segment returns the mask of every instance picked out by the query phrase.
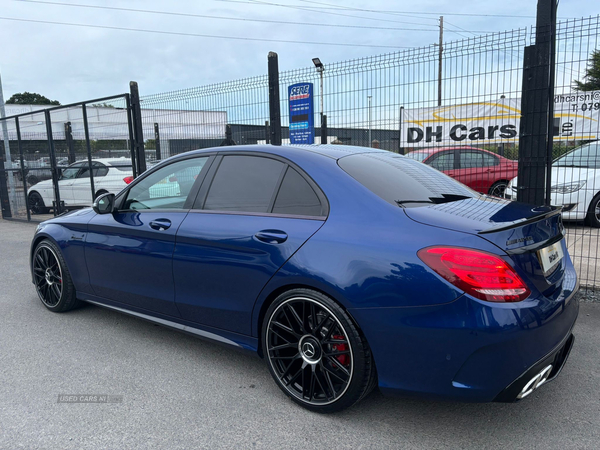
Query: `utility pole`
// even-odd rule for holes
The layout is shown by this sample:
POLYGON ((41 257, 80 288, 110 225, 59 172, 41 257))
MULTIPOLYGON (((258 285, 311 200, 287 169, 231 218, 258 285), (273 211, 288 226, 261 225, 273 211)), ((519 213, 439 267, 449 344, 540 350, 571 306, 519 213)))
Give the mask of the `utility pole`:
MULTIPOLYGON (((5 166, 0 168, 0 170, 4 169, 13 169, 9 143, 8 127, 6 120, 2 120, 2 128, 4 143, 5 162, 5 166)), ((11 211, 14 213, 16 212, 16 196, 13 172, 12 170, 5 172, 8 177, 8 182, 10 194, 9 195, 11 211)), ((1 75, 0 76, 0 119, 4 119, 6 117, 1 75)))
POLYGON ((439 52, 438 61, 438 106, 441 106, 442 100, 442 67, 443 61, 442 63, 443 47, 443 16, 440 16, 439 29, 439 39, 438 48, 439 52))

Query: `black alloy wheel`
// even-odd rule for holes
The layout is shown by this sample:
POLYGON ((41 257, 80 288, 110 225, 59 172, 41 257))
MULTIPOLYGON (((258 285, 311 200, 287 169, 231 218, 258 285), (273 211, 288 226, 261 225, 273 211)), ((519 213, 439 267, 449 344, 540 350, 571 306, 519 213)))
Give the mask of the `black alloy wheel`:
POLYGON ((264 353, 269 363, 270 371, 278 385, 292 400, 309 409, 319 412, 335 412, 350 406, 365 396, 374 387, 376 380, 374 365, 366 340, 362 337, 345 311, 329 298, 320 293, 305 289, 296 289, 280 296, 268 310, 263 328, 264 353))
POLYGON ((49 309, 56 312, 63 312, 74 308, 78 303, 75 294, 74 286, 59 249, 50 240, 45 240, 38 244, 34 252, 32 260, 32 270, 35 287, 39 297, 43 304, 49 309))
POLYGON ((39 193, 34 191, 28 195, 28 204, 30 211, 34 214, 43 214, 48 213, 49 209, 45 205, 43 199, 39 193))
POLYGON ((494 183, 491 187, 489 191, 489 195, 492 196, 500 198, 505 198, 504 195, 506 189, 508 185, 509 184, 505 181, 501 181, 494 183))
POLYGON ((593 199, 589 207, 587 221, 589 226, 596 228, 600 228, 600 193, 598 193, 593 199))

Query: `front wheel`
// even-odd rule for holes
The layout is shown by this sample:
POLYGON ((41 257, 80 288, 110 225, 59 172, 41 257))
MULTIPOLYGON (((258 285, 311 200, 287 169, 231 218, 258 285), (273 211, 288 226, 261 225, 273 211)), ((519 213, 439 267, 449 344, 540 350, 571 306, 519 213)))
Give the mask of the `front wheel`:
POLYGON ((46 206, 43 199, 39 193, 34 191, 28 195, 28 204, 30 211, 34 214, 46 214, 50 211, 46 206))
POLYGON ((369 393, 375 385, 377 380, 374 362, 366 339, 362 336, 345 310, 330 298, 318 292, 307 289, 294 289, 279 296, 268 309, 263 323, 262 336, 264 355, 268 362, 269 369, 275 381, 285 394, 298 404, 312 411, 323 413, 336 412, 351 406, 369 393))
POLYGON ((36 290, 41 301, 48 309, 54 312, 64 312, 75 308, 78 304, 73 283, 65 262, 59 249, 54 243, 49 240, 43 240, 36 247, 33 254, 32 263, 33 276, 36 290))
POLYGON ((600 193, 598 193, 593 199, 589 207, 587 217, 587 222, 589 226, 596 228, 600 228, 600 193))

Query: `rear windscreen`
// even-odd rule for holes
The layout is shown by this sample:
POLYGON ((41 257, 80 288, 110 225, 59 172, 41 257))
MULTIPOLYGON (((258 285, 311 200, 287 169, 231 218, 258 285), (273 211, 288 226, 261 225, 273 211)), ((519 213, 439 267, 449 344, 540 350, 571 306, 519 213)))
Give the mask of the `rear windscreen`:
POLYGON ((406 202, 407 206, 412 203, 430 203, 434 200, 457 196, 470 198, 479 197, 479 194, 462 184, 442 173, 418 161, 393 153, 366 153, 347 156, 338 160, 339 166, 347 173, 371 191, 389 203, 394 204, 401 202, 406 202))

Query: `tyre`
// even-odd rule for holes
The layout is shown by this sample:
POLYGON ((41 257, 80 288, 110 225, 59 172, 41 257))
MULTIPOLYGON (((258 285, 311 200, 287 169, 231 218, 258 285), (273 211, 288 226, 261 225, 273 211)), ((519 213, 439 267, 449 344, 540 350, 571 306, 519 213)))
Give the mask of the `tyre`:
POLYGON ((592 200, 589 207, 587 215, 587 219, 586 221, 589 226, 596 228, 600 228, 600 193, 598 193, 592 200))
POLYGON ((46 308, 54 312, 66 312, 76 307, 79 303, 76 298, 74 286, 71 277, 61 253, 59 249, 54 243, 49 240, 43 240, 35 248, 32 260, 32 268, 35 286, 37 292, 40 299, 46 308))
POLYGON ((94 199, 98 198, 101 195, 108 193, 109 192, 103 189, 99 190, 98 190, 95 195, 94 199))
POLYGON ((43 199, 39 193, 33 190, 28 196, 28 204, 30 211, 34 214, 46 214, 49 212, 49 208, 46 207, 43 199))
POLYGON ((508 182, 503 180, 504 181, 499 181, 493 184, 490 188, 488 194, 495 197, 504 198, 504 194, 508 184, 508 182))
POLYGON ((327 296, 309 289, 293 289, 281 295, 271 304, 266 313, 262 329, 263 352, 272 376, 282 391, 296 403, 312 411, 323 413, 332 413, 350 407, 368 394, 375 387, 377 379, 374 362, 367 342, 344 309, 327 296))
POLYGON ((34 175, 30 175, 26 177, 27 182, 29 186, 32 186, 38 183, 39 181, 38 177, 34 175))

